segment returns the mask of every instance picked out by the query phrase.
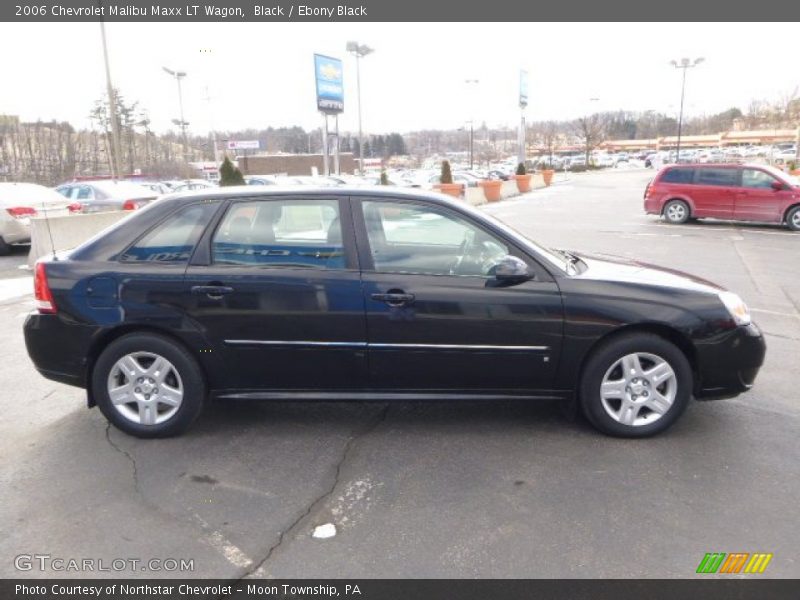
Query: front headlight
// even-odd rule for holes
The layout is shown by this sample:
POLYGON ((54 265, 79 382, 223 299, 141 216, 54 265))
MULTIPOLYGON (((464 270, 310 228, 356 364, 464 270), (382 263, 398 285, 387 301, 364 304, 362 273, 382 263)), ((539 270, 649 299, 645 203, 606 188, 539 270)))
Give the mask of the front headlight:
POLYGON ((719 298, 726 308, 737 325, 747 325, 751 323, 751 318, 749 309, 742 299, 736 294, 732 292, 725 291, 719 293, 719 298))

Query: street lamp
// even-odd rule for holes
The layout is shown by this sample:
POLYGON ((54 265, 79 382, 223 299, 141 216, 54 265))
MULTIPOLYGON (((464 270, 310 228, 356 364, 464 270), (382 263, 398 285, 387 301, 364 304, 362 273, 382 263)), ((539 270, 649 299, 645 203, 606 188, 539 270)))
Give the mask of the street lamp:
POLYGON ((684 102, 686 75, 687 69, 695 67, 704 61, 704 57, 700 57, 693 60, 686 58, 682 58, 680 62, 673 60, 669 62, 674 68, 682 70, 682 84, 680 108, 679 116, 676 155, 676 163, 679 163, 680 155, 680 147, 682 128, 682 121, 684 102))
MULTIPOLYGON (((474 120, 473 111, 471 108, 469 123, 470 127, 469 144, 469 154, 470 170, 474 169, 473 168, 474 162, 474 120)), ((473 83, 476 87, 479 83, 479 79, 465 79, 465 84, 469 85, 473 83)), ((470 104, 472 108, 472 103, 470 103, 470 104)))
POLYGON ((357 88, 358 110, 358 128, 359 150, 359 170, 361 175, 364 176, 364 148, 362 128, 361 101, 360 78, 360 59, 375 51, 368 46, 354 41, 348 41, 346 45, 346 51, 354 55, 356 59, 357 73, 357 88))
POLYGON ((166 67, 161 68, 170 76, 175 78, 177 83, 179 104, 180 120, 173 119, 172 122, 180 127, 182 133, 182 137, 184 149, 184 161, 188 161, 188 142, 186 130, 188 123, 185 121, 183 108, 182 93, 181 80, 186 77, 187 73, 183 71, 178 71, 172 70, 166 67))

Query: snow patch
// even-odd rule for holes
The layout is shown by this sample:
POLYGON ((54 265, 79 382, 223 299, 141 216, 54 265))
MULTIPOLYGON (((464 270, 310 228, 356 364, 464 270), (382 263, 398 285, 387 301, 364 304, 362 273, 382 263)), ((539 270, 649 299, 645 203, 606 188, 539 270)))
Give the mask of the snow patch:
POLYGON ((326 524, 318 526, 313 530, 312 537, 318 539, 324 539, 331 538, 335 536, 337 532, 336 527, 333 523, 326 523, 326 524))

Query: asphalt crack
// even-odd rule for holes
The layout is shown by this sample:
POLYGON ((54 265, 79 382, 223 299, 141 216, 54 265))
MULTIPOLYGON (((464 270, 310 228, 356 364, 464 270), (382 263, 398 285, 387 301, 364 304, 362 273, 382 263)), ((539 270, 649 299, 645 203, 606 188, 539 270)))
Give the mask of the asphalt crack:
POLYGON ((331 485, 320 495, 314 499, 302 513, 286 528, 280 534, 277 541, 267 551, 263 558, 257 561, 239 577, 235 580, 235 584, 257 573, 272 557, 284 542, 314 510, 332 496, 340 482, 340 478, 343 467, 347 461, 356 442, 373 431, 386 420, 389 409, 388 403, 377 415, 359 431, 352 434, 344 446, 341 456, 335 467, 333 481, 331 485))
POLYGON ((136 493, 141 496, 142 494, 139 484, 138 467, 135 459, 129 452, 121 448, 112 440, 110 435, 111 427, 111 422, 109 421, 106 428, 106 438, 110 446, 129 460, 132 466, 133 487, 136 493))

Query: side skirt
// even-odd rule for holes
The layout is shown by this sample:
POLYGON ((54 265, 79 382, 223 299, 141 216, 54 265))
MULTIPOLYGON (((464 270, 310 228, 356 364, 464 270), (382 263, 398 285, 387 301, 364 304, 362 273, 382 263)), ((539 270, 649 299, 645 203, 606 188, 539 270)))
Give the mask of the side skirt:
POLYGON ((278 390, 218 390, 211 393, 213 399, 262 400, 332 401, 459 401, 482 400, 569 400, 574 395, 570 392, 559 390, 545 390, 534 392, 523 390, 515 390, 504 392, 489 390, 485 392, 467 392, 411 390, 407 391, 362 391, 278 390))

